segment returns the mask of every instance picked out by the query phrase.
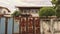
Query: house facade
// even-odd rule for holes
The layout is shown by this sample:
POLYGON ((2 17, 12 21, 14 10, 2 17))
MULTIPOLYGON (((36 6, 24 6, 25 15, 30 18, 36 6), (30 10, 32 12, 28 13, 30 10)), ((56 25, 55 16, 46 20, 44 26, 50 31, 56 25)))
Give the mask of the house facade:
POLYGON ((29 14, 33 16, 34 17, 39 17, 38 12, 39 12, 41 7, 52 7, 53 6, 51 2, 52 1, 46 0, 24 0, 20 1, 21 3, 20 4, 16 6, 22 14, 29 14))
POLYGON ((36 17, 37 16, 38 18, 38 12, 40 11, 40 7, 18 7, 22 15, 23 14, 27 14, 31 16, 34 16, 36 17), (36 16, 35 16, 35 15, 36 15, 36 16))
MULTIPOLYGON (((20 1, 19 5, 17 5, 16 7, 18 9, 22 15, 30 15, 32 18, 26 18, 27 16, 26 17, 21 17, 21 22, 19 22, 21 25, 19 26, 22 29, 19 29, 19 30, 22 30, 20 31, 22 34, 40 34, 41 33, 40 31, 42 30, 40 30, 40 22, 39 23, 40 19, 39 18, 35 18, 35 17, 39 17, 38 13, 40 11, 40 8, 42 8, 42 7, 52 7, 52 3, 49 1, 48 0, 22 0, 20 1), (32 21, 34 21, 34 25, 32 21), (33 20, 35 18, 35 20, 33 20), (34 18, 33 17, 34 17, 34 18), (27 22, 26 22, 27 21, 27 22), (28 33, 27 33, 28 32, 28 33)), ((16 32, 15 32, 16 33, 16 32)), ((17 33, 18 33, 18 32, 17 33)))

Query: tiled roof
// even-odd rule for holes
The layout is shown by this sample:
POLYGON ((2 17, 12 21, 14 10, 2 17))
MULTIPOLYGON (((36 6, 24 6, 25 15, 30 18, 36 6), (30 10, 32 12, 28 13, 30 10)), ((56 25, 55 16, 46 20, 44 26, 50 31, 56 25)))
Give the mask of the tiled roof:
POLYGON ((0 6, 0 8, 8 10, 9 13, 10 11, 8 8, 0 6))
POLYGON ((20 3, 17 4, 17 6, 24 7, 47 7, 45 6, 49 7, 47 6, 52 6, 52 3, 48 0, 21 0, 20 3))

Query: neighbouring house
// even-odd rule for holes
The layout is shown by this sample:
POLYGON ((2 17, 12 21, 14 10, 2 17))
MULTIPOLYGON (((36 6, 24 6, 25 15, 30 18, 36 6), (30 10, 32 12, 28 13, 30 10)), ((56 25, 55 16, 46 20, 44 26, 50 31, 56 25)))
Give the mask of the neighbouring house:
POLYGON ((40 12, 40 8, 43 7, 52 7, 53 6, 50 0, 21 0, 19 5, 16 6, 21 13, 25 15, 26 14, 30 15, 34 17, 39 17, 38 12, 39 10, 40 12))
POLYGON ((10 10, 8 8, 0 6, 0 16, 9 15, 10 15, 10 10))

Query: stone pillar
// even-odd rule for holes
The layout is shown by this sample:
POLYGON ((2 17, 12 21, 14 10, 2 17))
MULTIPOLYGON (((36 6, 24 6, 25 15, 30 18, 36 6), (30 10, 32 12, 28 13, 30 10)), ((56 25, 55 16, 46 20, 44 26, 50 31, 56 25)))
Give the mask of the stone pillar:
POLYGON ((51 34, 54 34, 53 23, 54 25, 53 20, 52 18, 50 24, 51 27, 50 28, 51 34))
POLYGON ((43 34, 43 23, 41 18, 40 23, 40 30, 41 34, 43 34))

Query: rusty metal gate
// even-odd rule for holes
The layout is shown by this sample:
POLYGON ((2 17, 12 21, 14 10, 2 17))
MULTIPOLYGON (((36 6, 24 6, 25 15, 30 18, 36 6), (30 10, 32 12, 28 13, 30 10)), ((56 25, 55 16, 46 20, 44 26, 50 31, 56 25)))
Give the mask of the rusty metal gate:
POLYGON ((40 34, 40 18, 38 17, 19 17, 15 19, 12 17, 8 18, 10 17, 3 17, 5 18, 0 18, 0 34, 40 34), (3 23, 3 21, 4 21, 4 22, 3 23), (3 27, 4 27, 4 28, 3 29, 3 27))

